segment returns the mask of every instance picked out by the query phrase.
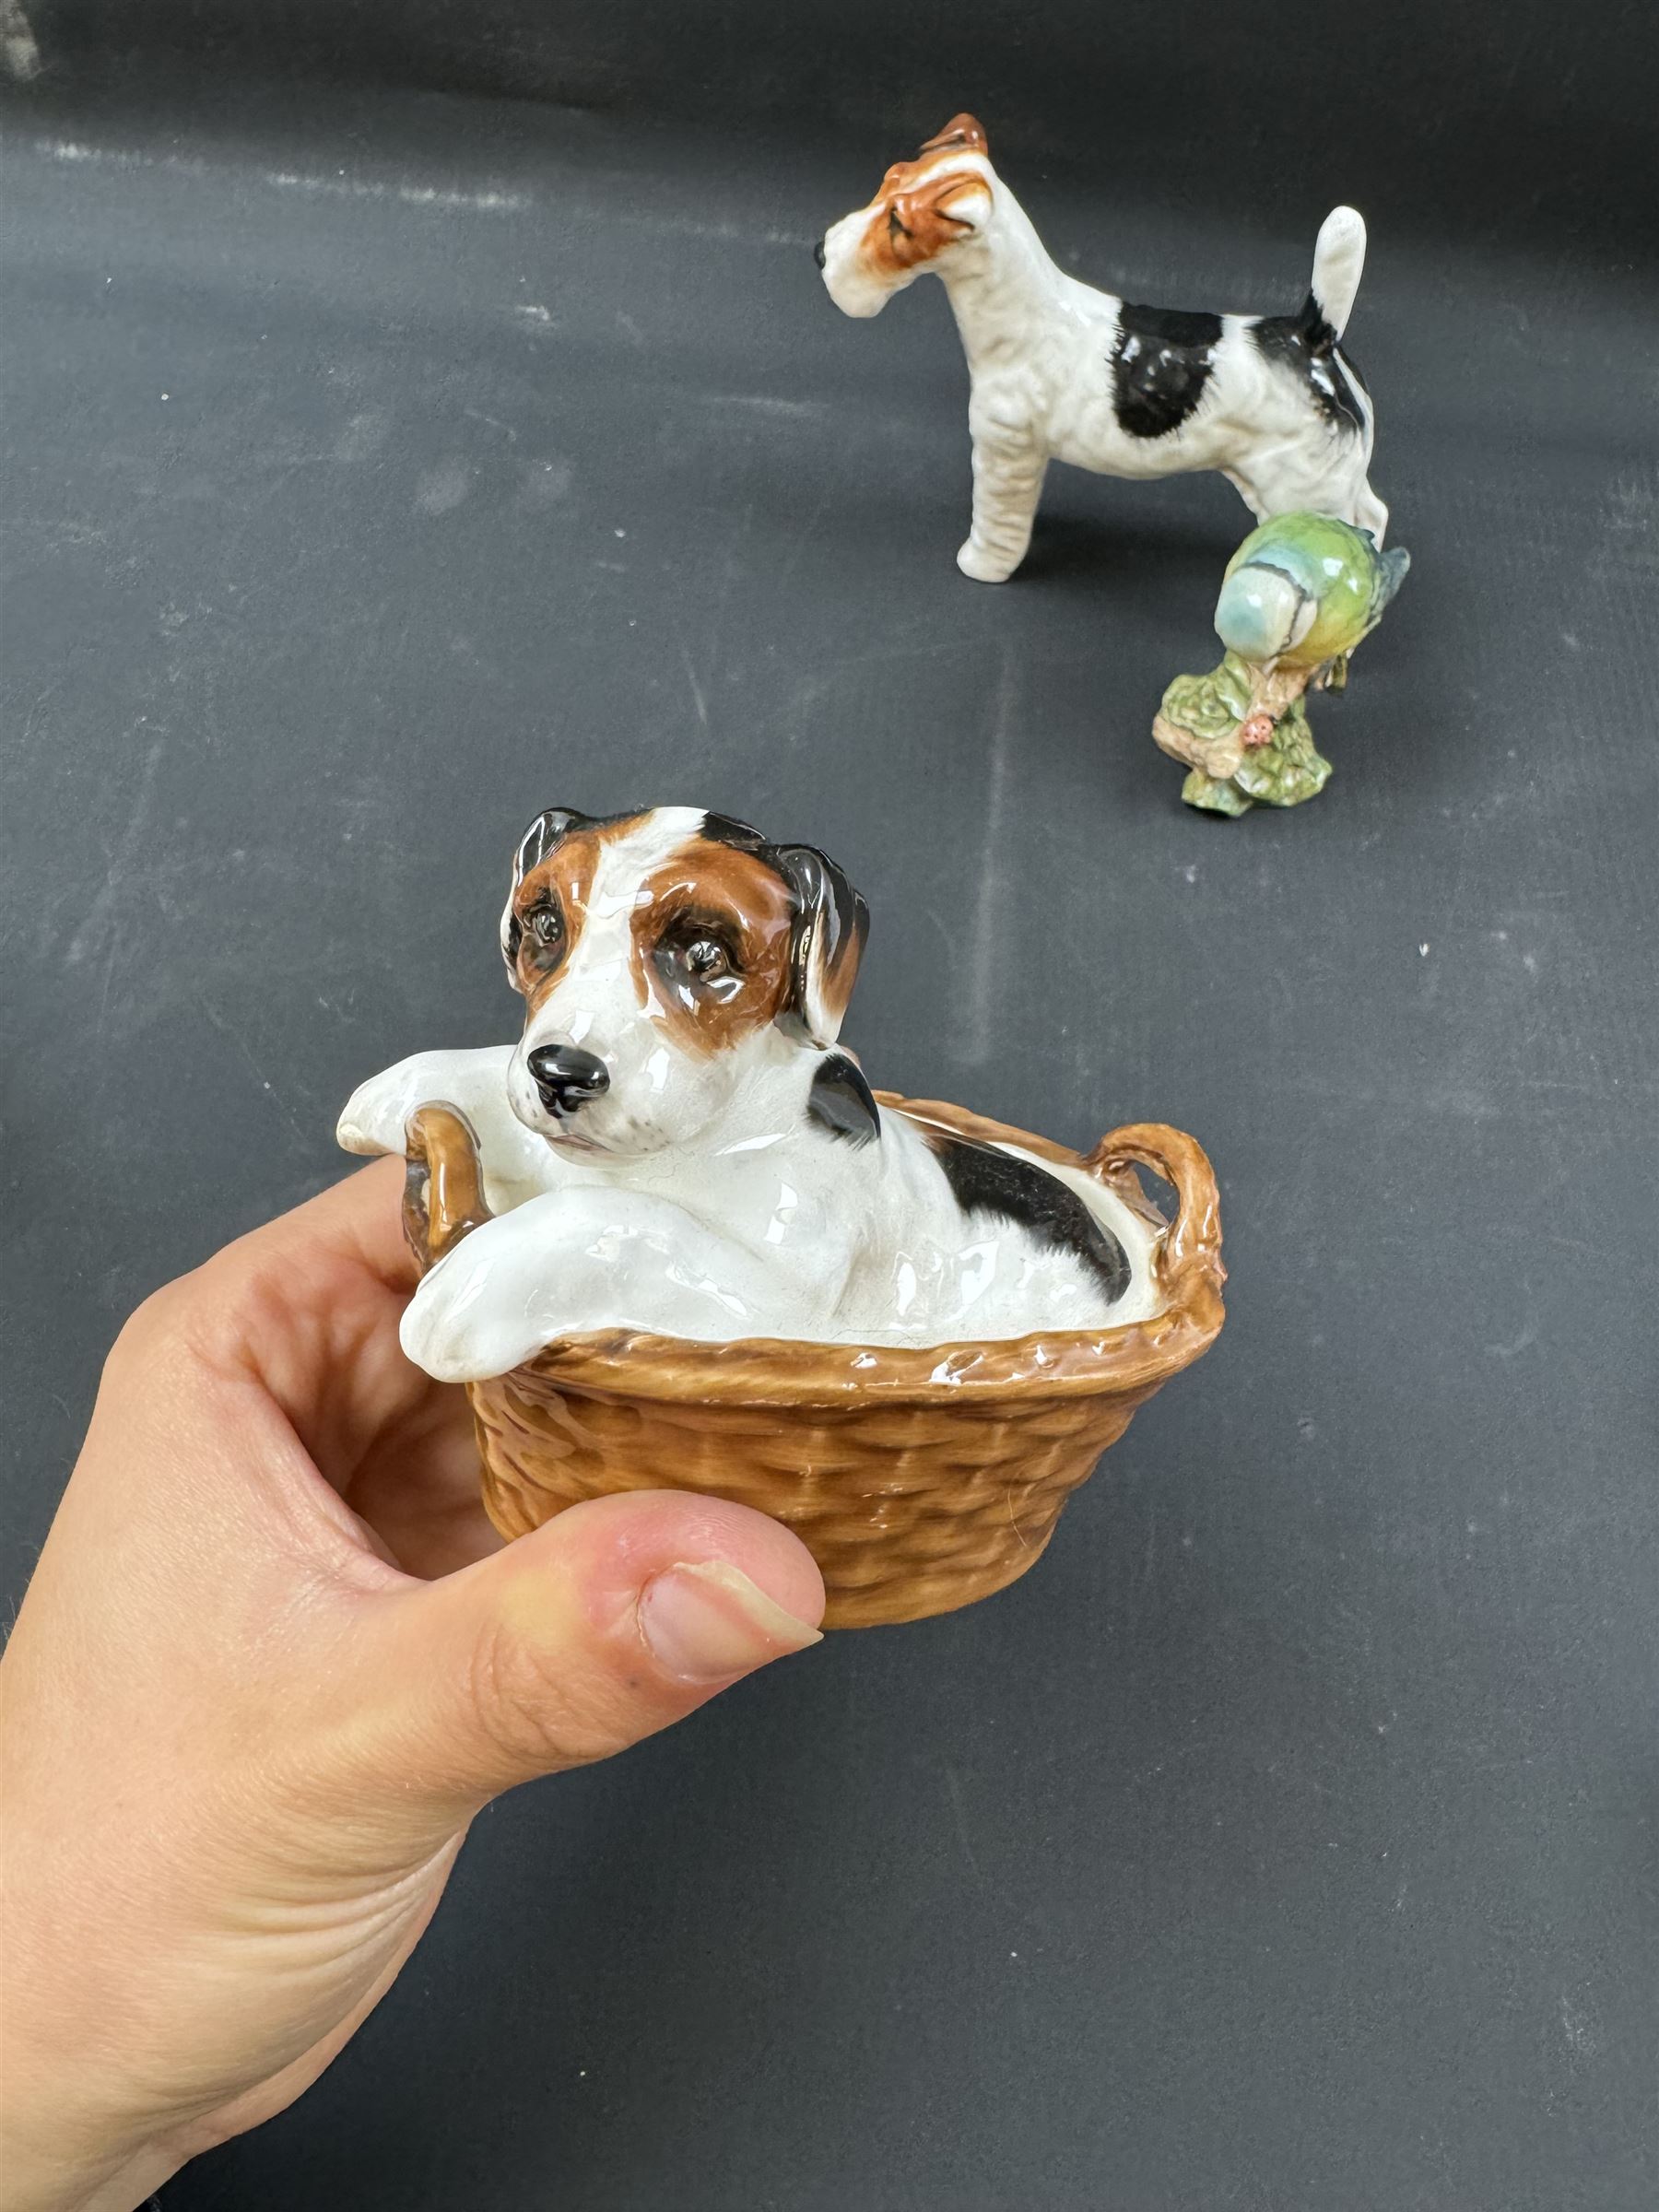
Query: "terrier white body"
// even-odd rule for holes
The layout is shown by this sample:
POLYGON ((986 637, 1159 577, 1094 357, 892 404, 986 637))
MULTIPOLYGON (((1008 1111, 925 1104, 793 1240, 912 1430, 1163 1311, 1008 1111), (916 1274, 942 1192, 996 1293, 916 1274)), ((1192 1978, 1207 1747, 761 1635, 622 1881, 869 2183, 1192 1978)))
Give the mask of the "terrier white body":
POLYGON ((975 1145, 875 1101, 853 1059, 835 1042, 864 939, 864 905, 835 866, 809 848, 771 846, 745 826, 696 809, 663 808, 597 823, 559 810, 540 817, 520 845, 502 928, 503 955, 529 1008, 517 1045, 417 1054, 359 1088, 341 1118, 338 1141, 351 1151, 403 1153, 408 1117, 425 1103, 457 1106, 477 1135, 492 1219, 467 1233, 423 1279, 402 1324, 405 1350, 440 1380, 468 1381, 506 1371, 557 1337, 618 1327, 712 1341, 758 1336, 898 1346, 1092 1329, 1146 1318, 1159 1306, 1150 1267, 1156 1230, 1094 1180, 1010 1147, 975 1145))
POLYGON ((957 555, 962 571, 980 582, 1005 582, 1025 558, 1048 462, 1057 460, 1109 475, 1143 479, 1209 468, 1226 475, 1259 520, 1300 509, 1333 514, 1383 539, 1388 512, 1367 481, 1375 422, 1360 374, 1338 346, 1363 271, 1364 221, 1352 207, 1335 208, 1319 231, 1310 298, 1299 315, 1251 316, 1140 308, 1077 280, 1053 263, 1025 212, 992 167, 981 125, 959 115, 914 160, 890 168, 875 200, 830 227, 817 251, 830 295, 849 316, 871 317, 920 274, 935 273, 946 286, 970 368, 973 485, 972 530, 957 555))

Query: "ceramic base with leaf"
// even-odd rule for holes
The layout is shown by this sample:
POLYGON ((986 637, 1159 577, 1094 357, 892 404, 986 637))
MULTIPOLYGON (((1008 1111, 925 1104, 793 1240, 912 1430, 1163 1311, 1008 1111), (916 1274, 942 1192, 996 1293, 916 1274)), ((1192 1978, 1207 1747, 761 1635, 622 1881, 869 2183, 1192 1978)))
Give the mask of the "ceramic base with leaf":
POLYGON ((868 924, 863 900, 827 856, 702 810, 668 806, 603 819, 549 809, 520 841, 500 928, 501 953, 527 1011, 516 1043, 415 1055, 359 1088, 341 1118, 339 1139, 351 1151, 404 1153, 410 1164, 405 1218, 424 1275, 404 1321, 405 1349, 431 1374, 466 1383, 477 1420, 487 1507, 503 1534, 517 1535, 582 1498, 629 1487, 700 1488, 760 1507, 797 1529, 825 1572, 832 1626, 911 1618, 971 1601, 1018 1577, 1041 1553, 1063 1503, 1144 1399, 1208 1347, 1222 1323, 1215 1179, 1194 1140, 1155 1124, 1118 1129, 1086 1156, 951 1107, 875 1093, 840 1036, 868 924), (1147 1199, 1135 1170, 1147 1166, 1177 1193, 1172 1221, 1147 1199))

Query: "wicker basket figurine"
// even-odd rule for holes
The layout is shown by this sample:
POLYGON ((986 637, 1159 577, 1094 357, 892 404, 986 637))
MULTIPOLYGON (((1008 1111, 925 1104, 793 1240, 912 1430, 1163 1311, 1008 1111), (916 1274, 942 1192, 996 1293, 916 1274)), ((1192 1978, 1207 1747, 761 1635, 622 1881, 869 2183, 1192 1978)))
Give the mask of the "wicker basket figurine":
MULTIPOLYGON (((1155 1317, 1104 1330, 906 1349, 757 1339, 717 1345, 618 1331, 552 1345, 510 1373, 469 1383, 489 1518, 506 1537, 519 1536, 581 1500, 628 1488, 685 1488, 754 1506, 791 1526, 814 1554, 828 1588, 827 1627, 853 1628, 915 1619, 966 1606, 1015 1582, 1041 1558, 1065 1503, 1147 1399, 1210 1347, 1223 1322, 1217 1184, 1206 1155, 1189 1135, 1152 1124, 1116 1130, 1086 1157, 943 1103, 912 1104, 880 1093, 880 1102, 982 1142, 1009 1143, 1088 1173, 1152 1217, 1134 1168, 1144 1164, 1176 1190, 1177 1216, 1159 1231, 1153 1267, 1163 1302, 1155 1317)), ((476 1144, 464 1117, 438 1105, 419 1111, 409 1124, 405 1230, 423 1268, 488 1218, 476 1144)))

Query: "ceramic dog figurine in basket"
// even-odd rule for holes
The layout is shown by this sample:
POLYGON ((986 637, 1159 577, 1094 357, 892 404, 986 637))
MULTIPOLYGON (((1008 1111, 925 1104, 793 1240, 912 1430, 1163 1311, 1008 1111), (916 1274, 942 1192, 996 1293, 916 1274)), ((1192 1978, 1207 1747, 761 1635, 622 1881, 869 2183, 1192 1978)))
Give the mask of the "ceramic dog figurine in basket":
POLYGON ((1336 514, 1382 540, 1388 511, 1367 481, 1374 432, 1373 408, 1359 372, 1340 344, 1362 272, 1367 229, 1357 210, 1340 206, 1326 218, 1316 241, 1310 294, 1300 312, 1262 317, 1137 306, 1079 281, 1053 263, 1025 212, 992 166, 983 127, 971 115, 959 114, 912 159, 889 168, 874 200, 831 226, 816 251, 830 297, 850 316, 871 317, 922 273, 937 274, 947 290, 970 367, 973 487, 971 531, 956 558, 964 573, 981 582, 1005 582, 1025 559, 1048 463, 1053 459, 1108 475, 1144 479, 1209 468, 1225 474, 1259 520, 1300 508, 1336 514))
POLYGON ((1219 1239, 1213 1176, 1193 1140, 1154 1126, 1120 1131, 1087 1159, 954 1109, 877 1096, 838 1038, 867 925, 863 901, 827 857, 697 809, 661 808, 598 821, 559 809, 539 817, 517 849, 500 945, 528 1014, 516 1046, 416 1055, 359 1088, 341 1119, 347 1149, 407 1153, 410 1236, 427 1270, 404 1321, 405 1348, 432 1374, 468 1384, 485 1462, 485 1502, 500 1530, 515 1535, 583 1497, 629 1487, 701 1488, 759 1506, 797 1528, 826 1574, 831 1625, 912 1618, 986 1595, 1033 1563, 1065 1500, 1143 1399, 1205 1349, 1221 1325, 1219 1239), (1147 1164, 1177 1190, 1173 1226, 1149 1204, 1133 1171, 1147 1164))

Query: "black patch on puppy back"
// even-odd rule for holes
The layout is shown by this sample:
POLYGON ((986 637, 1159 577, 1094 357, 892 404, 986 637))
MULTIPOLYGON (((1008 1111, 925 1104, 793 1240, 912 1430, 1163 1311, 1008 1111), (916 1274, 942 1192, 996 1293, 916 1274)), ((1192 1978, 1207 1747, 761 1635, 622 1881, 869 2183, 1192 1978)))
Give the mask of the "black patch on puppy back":
POLYGON ((847 1054, 832 1052, 820 1062, 808 1094, 807 1112, 809 1119, 832 1137, 860 1147, 881 1135, 878 1106, 861 1070, 847 1054))
POLYGON ((1364 415, 1351 385, 1368 389, 1357 366, 1338 348, 1336 334, 1323 314, 1312 292, 1298 314, 1260 318, 1250 327, 1250 338, 1265 359, 1288 369, 1307 389, 1318 411, 1328 420, 1364 434, 1364 415))
POLYGON ((1121 427, 1133 437, 1159 438, 1176 429, 1196 409, 1212 371, 1214 349, 1223 335, 1221 317, 1213 313, 1154 308, 1124 302, 1120 308, 1112 360, 1115 412, 1121 427))
POLYGON ((920 1131, 936 1158, 964 1214, 987 1215, 1015 1221, 1053 1249, 1071 1251, 1090 1269, 1110 1304, 1117 1302, 1130 1288, 1132 1270, 1123 1245, 1069 1186, 1029 1159, 931 1127, 920 1131))

